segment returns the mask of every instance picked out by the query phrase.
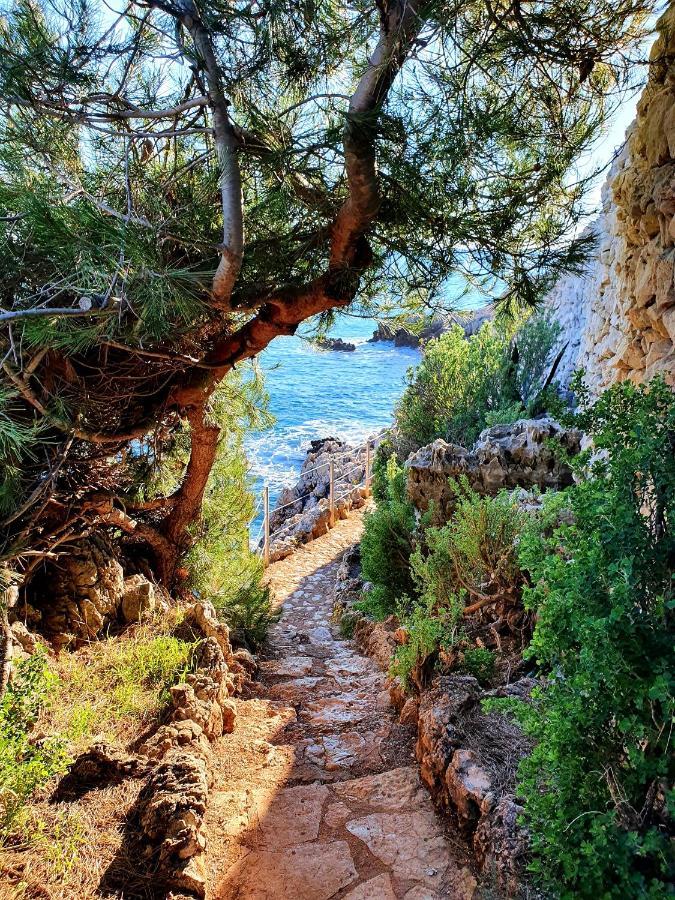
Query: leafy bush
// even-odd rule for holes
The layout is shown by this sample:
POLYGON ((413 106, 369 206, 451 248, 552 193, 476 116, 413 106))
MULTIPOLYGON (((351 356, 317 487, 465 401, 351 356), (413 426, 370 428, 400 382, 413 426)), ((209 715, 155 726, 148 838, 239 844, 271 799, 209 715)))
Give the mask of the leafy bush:
POLYGON ((463 479, 456 484, 457 497, 453 519, 445 526, 427 529, 425 533, 425 548, 416 550, 410 563, 419 589, 430 605, 443 605, 449 596, 464 595, 468 609, 498 603, 511 607, 519 603, 522 575, 519 564, 516 543, 525 521, 525 515, 506 491, 495 497, 481 496, 469 488, 467 480, 463 479))
POLYGON ((41 787, 55 775, 63 773, 69 762, 64 742, 57 738, 47 738, 37 741, 31 741, 31 734, 43 707, 53 695, 57 679, 49 669, 44 652, 38 651, 28 659, 19 663, 15 670, 14 677, 0 701, 0 837, 5 836, 26 802, 37 789, 41 787))
POLYGON ((471 490, 465 480, 457 484, 457 502, 453 521, 442 527, 430 527, 425 530, 423 544, 415 548, 410 558, 411 572, 419 597, 418 601, 398 602, 398 615, 408 634, 408 642, 397 650, 391 673, 399 676, 407 689, 413 684, 420 688, 438 658, 445 667, 459 668, 484 681, 492 676, 496 662, 494 654, 484 648, 471 646, 472 637, 468 633, 469 614, 492 604, 511 610, 519 605, 522 575, 517 558, 516 541, 523 527, 523 515, 506 492, 494 498, 480 496, 471 490))
POLYGON ((600 458, 583 460, 589 477, 566 492, 574 518, 551 529, 552 515, 546 516, 544 526, 531 526, 522 537, 520 559, 533 581, 524 598, 538 617, 529 653, 550 676, 546 685, 534 693, 533 704, 519 707, 518 714, 537 746, 520 767, 521 789, 536 856, 532 867, 539 879, 560 897, 654 898, 668 895, 669 823, 667 807, 672 801, 672 735, 674 651, 673 633, 675 538, 675 396, 659 379, 638 388, 626 381, 606 391, 593 406, 577 384, 582 407, 575 422, 592 436, 600 458))
POLYGON ((479 682, 488 682, 494 673, 496 662, 496 657, 494 653, 488 649, 480 647, 469 647, 463 651, 461 665, 461 669, 469 674, 474 676, 479 682))
POLYGON ((364 532, 361 542, 362 577, 373 584, 373 588, 366 596, 364 608, 379 619, 395 611, 399 599, 404 595, 412 595, 415 591, 410 569, 410 558, 413 548, 413 537, 416 525, 414 508, 406 498, 405 474, 392 455, 387 464, 386 498, 380 502, 375 510, 366 514, 364 532))
POLYGON ((408 442, 411 447, 419 447, 441 437, 449 441, 467 445, 473 443, 485 424, 484 414, 503 405, 499 377, 502 369, 506 344, 504 336, 491 324, 486 324, 474 336, 467 340, 461 327, 456 325, 447 333, 427 344, 421 363, 408 375, 408 386, 396 409, 396 428, 402 439, 408 442))
POLYGON ((404 597, 399 605, 399 620, 407 632, 407 642, 397 649, 389 671, 393 678, 398 676, 406 691, 413 683, 418 689, 422 688, 435 663, 439 651, 452 645, 457 637, 457 624, 460 614, 455 603, 443 608, 426 599, 412 603, 404 597))
POLYGON ((424 356, 418 367, 408 375, 408 386, 396 409, 396 428, 404 453, 440 438, 469 447, 487 425, 508 423, 529 414, 537 403, 541 407, 541 392, 545 385, 551 364, 549 357, 561 331, 558 324, 542 315, 529 319, 518 331, 515 322, 486 323, 468 340, 459 325, 426 346, 424 356))

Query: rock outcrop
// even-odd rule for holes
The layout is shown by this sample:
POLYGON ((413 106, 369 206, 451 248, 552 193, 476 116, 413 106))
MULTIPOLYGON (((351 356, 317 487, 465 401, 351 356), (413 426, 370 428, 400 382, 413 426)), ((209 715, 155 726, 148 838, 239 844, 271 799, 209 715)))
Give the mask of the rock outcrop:
POLYGON ((206 846, 204 819, 209 789, 207 767, 213 741, 235 729, 236 706, 232 699, 243 687, 256 663, 246 651, 232 651, 227 625, 219 621, 214 607, 206 601, 198 601, 186 611, 179 629, 190 639, 198 638, 189 672, 183 682, 171 687, 169 706, 155 728, 131 755, 101 742, 76 758, 56 792, 60 799, 69 799, 105 784, 143 778, 144 783, 128 818, 128 833, 125 839, 140 858, 140 868, 171 897, 176 890, 199 898, 205 896, 206 884, 203 856, 206 846))
POLYGON ((31 583, 30 603, 24 599, 14 604, 10 611, 10 620, 25 622, 29 628, 43 635, 56 647, 72 646, 96 639, 112 625, 134 624, 151 615, 156 608, 165 603, 158 587, 141 574, 125 575, 121 560, 113 542, 100 532, 77 542, 68 553, 59 558, 58 565, 49 563, 44 572, 31 583))
MULTIPOLYGON (((451 809, 466 837, 471 840, 481 868, 494 873, 500 888, 510 895, 515 894, 523 877, 529 843, 527 830, 517 823, 522 810, 514 796, 516 769, 519 761, 532 747, 516 725, 500 715, 481 711, 481 700, 496 693, 482 691, 476 679, 470 676, 451 675, 438 678, 420 697, 417 723, 418 733, 416 752, 421 777, 440 806, 451 809)), ((536 683, 533 679, 524 679, 509 686, 506 692, 526 698, 536 683)))
POLYGON ((450 481, 465 476, 472 489, 483 495, 496 495, 501 489, 536 488, 542 491, 553 489, 559 490, 572 484, 573 478, 571 469, 550 446, 549 442, 553 437, 567 451, 573 454, 580 451, 581 434, 573 430, 565 430, 551 418, 533 420, 520 420, 512 424, 493 426, 483 431, 473 448, 469 450, 439 439, 417 451, 406 461, 408 497, 420 512, 426 512, 432 503, 435 522, 447 522, 451 515, 457 495, 450 481))
POLYGON ((409 325, 390 324, 386 322, 380 322, 368 342, 391 341, 397 347, 403 347, 416 348, 421 347, 430 340, 439 337, 450 329, 454 325, 459 324, 463 329, 467 337, 475 334, 484 323, 494 318, 494 308, 490 306, 471 313, 436 313, 432 317, 412 316, 409 325))
POLYGON ((617 380, 629 379, 639 384, 661 373, 669 384, 675 385, 675 9, 671 4, 657 24, 659 35, 651 50, 648 83, 638 104, 636 120, 629 130, 626 145, 613 165, 602 193, 602 213, 592 228, 598 243, 593 258, 582 275, 561 278, 549 295, 547 304, 563 326, 564 340, 569 341, 559 373, 564 381, 577 368, 584 368, 588 384, 595 395, 617 380))
POLYGON ((60 646, 94 639, 111 622, 116 619, 122 600, 124 589, 124 572, 112 544, 103 535, 93 535, 76 544, 69 553, 59 560, 59 566, 49 566, 45 577, 40 583, 33 603, 26 616, 29 625, 37 629, 60 646))
POLYGON ((126 623, 137 623, 154 611, 157 605, 156 590, 154 585, 142 575, 136 574, 124 579, 121 607, 122 617, 126 623))
POLYGON ((335 518, 343 518, 349 510, 363 506, 367 494, 364 483, 365 475, 366 452, 364 446, 354 447, 336 438, 331 437, 312 441, 301 470, 299 479, 295 486, 282 490, 270 518, 271 542, 270 560, 274 561, 286 557, 299 546, 325 533, 330 528, 329 479, 329 468, 332 460, 334 467, 335 489, 335 518))
POLYGON ((327 350, 343 352, 354 352, 356 349, 356 345, 341 338, 324 338, 316 342, 318 347, 323 350, 327 350))

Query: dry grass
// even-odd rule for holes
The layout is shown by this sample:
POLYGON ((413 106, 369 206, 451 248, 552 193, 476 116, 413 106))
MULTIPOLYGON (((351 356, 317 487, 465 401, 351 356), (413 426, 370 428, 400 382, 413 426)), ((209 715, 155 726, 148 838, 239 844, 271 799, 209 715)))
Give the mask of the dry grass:
MULTIPOLYGON (((108 639, 91 643, 71 652, 63 652, 49 660, 49 666, 59 679, 34 731, 36 735, 60 735, 66 738, 69 754, 74 757, 100 739, 126 749, 134 745, 161 716, 168 697, 167 688, 180 679, 191 664, 193 644, 172 635, 182 616, 176 610, 108 639)), ((123 840, 125 820, 142 784, 134 780, 93 790, 74 801, 53 802, 51 798, 58 779, 53 779, 19 816, 7 838, 0 845, 0 900, 78 900, 99 895, 102 880, 109 865, 125 868, 123 840)), ((128 870, 133 871, 133 860, 128 859, 128 870)))
POLYGON ((47 733, 67 734, 71 752, 76 755, 90 745, 93 740, 104 740, 127 747, 148 724, 156 720, 166 702, 166 688, 177 681, 190 666, 191 644, 173 637, 171 632, 178 622, 179 613, 173 611, 162 618, 130 628, 113 638, 88 644, 73 652, 63 652, 51 662, 51 667, 59 677, 59 683, 49 708, 45 710, 40 723, 41 729, 47 733))

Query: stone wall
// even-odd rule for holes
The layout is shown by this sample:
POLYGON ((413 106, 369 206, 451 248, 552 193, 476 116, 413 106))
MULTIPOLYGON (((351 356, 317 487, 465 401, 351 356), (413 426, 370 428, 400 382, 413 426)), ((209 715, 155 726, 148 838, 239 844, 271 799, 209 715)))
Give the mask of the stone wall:
POLYGON ((671 5, 656 25, 659 35, 650 54, 651 63, 648 83, 638 104, 636 119, 628 133, 626 145, 614 164, 603 190, 602 213, 592 227, 597 235, 597 250, 583 276, 565 276, 550 292, 547 304, 563 325, 565 340, 570 340, 559 373, 565 381, 575 368, 583 367, 592 390, 596 393, 618 380, 629 379, 639 383, 660 373, 675 387, 675 6, 671 5))

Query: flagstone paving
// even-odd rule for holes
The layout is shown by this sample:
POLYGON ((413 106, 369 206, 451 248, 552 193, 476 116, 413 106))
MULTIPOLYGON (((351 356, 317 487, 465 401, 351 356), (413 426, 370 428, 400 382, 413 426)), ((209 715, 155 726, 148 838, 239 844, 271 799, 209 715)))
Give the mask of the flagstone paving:
POLYGON ((238 701, 237 730, 221 742, 208 819, 211 896, 223 900, 441 900, 471 900, 477 885, 467 865, 465 852, 433 809, 430 797, 420 782, 412 750, 414 737, 410 729, 397 723, 390 707, 383 674, 337 631, 331 620, 335 575, 343 551, 361 538, 362 516, 354 512, 331 531, 267 570, 269 583, 283 611, 281 620, 271 629, 267 654, 261 665, 261 681, 255 697, 238 701))

